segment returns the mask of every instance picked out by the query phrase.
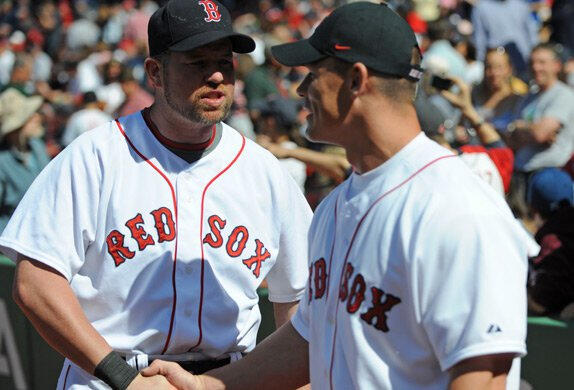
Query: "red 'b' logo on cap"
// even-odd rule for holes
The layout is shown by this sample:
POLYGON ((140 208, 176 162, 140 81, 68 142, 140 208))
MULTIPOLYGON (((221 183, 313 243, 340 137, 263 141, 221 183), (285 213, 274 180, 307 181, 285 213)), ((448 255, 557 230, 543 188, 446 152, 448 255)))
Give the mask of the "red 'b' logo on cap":
POLYGON ((204 7, 204 11, 206 12, 207 16, 207 17, 203 19, 207 22, 219 22, 221 19, 221 15, 218 9, 218 6, 211 0, 201 0, 197 2, 204 7))

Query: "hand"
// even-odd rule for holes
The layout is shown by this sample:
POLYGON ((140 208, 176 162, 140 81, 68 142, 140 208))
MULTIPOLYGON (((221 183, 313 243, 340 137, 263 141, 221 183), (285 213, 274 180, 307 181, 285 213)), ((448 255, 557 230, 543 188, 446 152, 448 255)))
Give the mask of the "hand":
POLYGON ((160 377, 165 379, 176 388, 180 390, 204 390, 205 386, 199 376, 195 376, 186 371, 178 364, 174 362, 170 362, 159 360, 154 360, 150 366, 141 371, 141 375, 145 377, 154 378, 160 377))
POLYGON ((152 390, 159 389, 169 390, 178 389, 168 382, 168 381, 164 376, 158 375, 145 377, 140 374, 130 383, 126 390, 143 390, 147 389, 152 390))
POLYGON ((257 143, 266 149, 273 154, 276 158, 280 159, 289 157, 288 153, 290 153, 288 149, 284 148, 278 144, 271 141, 270 137, 263 135, 257 136, 257 143))
POLYGON ((507 127, 507 132, 511 133, 517 130, 520 131, 524 131, 529 129, 529 124, 527 121, 520 119, 511 122, 507 127))
POLYGON ((455 77, 449 77, 454 83, 458 87, 459 93, 454 93, 449 90, 444 90, 439 93, 454 106, 464 112, 467 112, 473 108, 471 97, 471 91, 469 86, 459 78, 455 77))

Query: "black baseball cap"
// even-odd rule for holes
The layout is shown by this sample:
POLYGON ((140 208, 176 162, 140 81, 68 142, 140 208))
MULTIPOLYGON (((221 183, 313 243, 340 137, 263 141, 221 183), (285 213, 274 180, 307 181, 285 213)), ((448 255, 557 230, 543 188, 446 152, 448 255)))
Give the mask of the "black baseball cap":
POLYGON ((148 39, 150 56, 155 56, 167 50, 176 51, 188 51, 224 38, 230 38, 232 45, 232 51, 239 53, 249 53, 255 49, 255 42, 251 37, 233 31, 230 13, 225 6, 215 0, 171 0, 154 12, 150 19, 148 26, 148 39))
POLYGON ((328 57, 334 57, 349 63, 361 62, 371 69, 384 74, 406 78, 415 81, 420 79, 422 75, 422 69, 418 65, 410 65, 413 47, 418 47, 414 33, 406 21, 392 10, 384 3, 377 4, 363 1, 347 4, 337 8, 318 25, 314 33, 307 39, 272 47, 271 51, 276 60, 280 63, 287 66, 295 66, 306 65, 328 57))

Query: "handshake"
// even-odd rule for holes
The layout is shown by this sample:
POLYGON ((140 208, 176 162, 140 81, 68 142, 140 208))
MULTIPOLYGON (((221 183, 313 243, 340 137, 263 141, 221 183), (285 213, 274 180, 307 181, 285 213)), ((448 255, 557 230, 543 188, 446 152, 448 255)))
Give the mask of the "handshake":
POLYGON ((156 390, 171 389, 187 390, 224 388, 223 384, 214 378, 212 382, 208 387, 208 382, 204 382, 204 376, 196 376, 186 371, 178 363, 159 360, 154 360, 150 366, 141 371, 139 375, 133 380, 127 388, 129 390, 158 389, 156 390))

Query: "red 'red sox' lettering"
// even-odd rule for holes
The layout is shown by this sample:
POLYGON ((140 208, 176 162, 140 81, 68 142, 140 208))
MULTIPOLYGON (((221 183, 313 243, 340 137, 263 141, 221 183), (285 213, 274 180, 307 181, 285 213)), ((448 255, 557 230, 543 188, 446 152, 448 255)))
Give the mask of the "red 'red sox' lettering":
POLYGON ((124 235, 116 230, 111 231, 106 238, 107 248, 108 246, 108 252, 112 257, 116 266, 116 267, 124 263, 126 259, 130 259, 135 256, 135 252, 129 250, 129 248, 124 246, 124 235))
MULTIPOLYGON (((249 230, 244 226, 240 225, 233 228, 227 239, 225 250, 230 257, 235 258, 242 255, 249 239, 249 230)), ((207 221, 211 231, 205 235, 202 242, 209 245, 213 248, 220 248, 223 244, 222 230, 226 227, 226 220, 216 215, 211 215, 207 221)), ((254 276, 259 279, 262 263, 272 256, 259 239, 255 239, 255 254, 248 258, 242 260, 242 262, 247 268, 251 269, 254 276)))
MULTIPOLYGON (((347 263, 339 286, 339 300, 345 304, 345 309, 349 314, 353 314, 359 311, 364 300, 367 289, 367 285, 364 276, 358 273, 353 276, 355 268, 351 263, 347 263)), ((360 315, 361 319, 370 325, 383 332, 388 332, 387 313, 395 306, 401 302, 401 299, 393 295, 386 293, 381 289, 375 287, 371 287, 371 305, 365 312, 360 315)), ((326 263, 324 258, 320 258, 311 264, 309 268, 308 293, 308 303, 323 298, 325 292, 328 287, 326 282, 328 279, 326 263)))
POLYGON ((326 292, 327 284, 327 268, 325 258, 321 258, 316 261, 312 263, 309 269, 309 279, 308 283, 309 289, 309 303, 313 298, 317 299, 321 299, 326 292))
POLYGON ((400 303, 401 299, 390 294, 385 294, 384 291, 374 287, 371 288, 372 296, 372 307, 366 312, 361 315, 361 319, 372 325, 372 320, 376 318, 375 328, 384 332, 388 332, 387 319, 386 313, 390 311, 392 307, 400 303), (382 300, 383 296, 387 297, 383 303, 382 300))
POLYGON ((246 227, 242 226, 238 226, 233 229, 230 235, 226 247, 227 253, 232 257, 236 257, 240 256, 244 249, 248 239, 249 235, 246 227), (237 244, 235 249, 232 248, 237 244))
POLYGON ((175 238, 176 234, 176 229, 174 220, 172 214, 171 210, 166 207, 162 207, 158 209, 151 212, 154 218, 155 222, 155 226, 159 237, 158 242, 171 241, 175 238), (168 232, 166 232, 165 226, 169 227, 168 228, 168 232))
POLYGON ((221 233, 221 229, 225 228, 226 221, 222 219, 217 215, 213 215, 208 218, 208 223, 210 227, 212 233, 206 235, 203 240, 203 244, 204 243, 208 244, 214 248, 218 248, 222 246, 223 242, 221 233))
MULTIPOLYGON (((175 222, 172 216, 171 210, 165 207, 162 207, 149 213, 153 216, 159 243, 174 240, 176 236, 176 229, 175 222)), ((135 252, 131 251, 125 244, 125 236, 117 230, 113 230, 106 236, 106 241, 108 252, 111 255, 116 267, 124 263, 126 259, 130 259, 135 256, 135 252)), ((131 232, 132 237, 137 243, 139 251, 145 250, 147 246, 155 244, 155 240, 145 229, 145 223, 141 214, 139 212, 136 216, 128 220, 125 224, 131 232)))
POLYGON ((143 220, 142 215, 138 213, 135 217, 131 219, 126 222, 126 226, 130 229, 133 238, 137 241, 139 250, 144 250, 146 246, 156 244, 152 237, 148 234, 146 232, 140 225, 144 224, 143 220))

